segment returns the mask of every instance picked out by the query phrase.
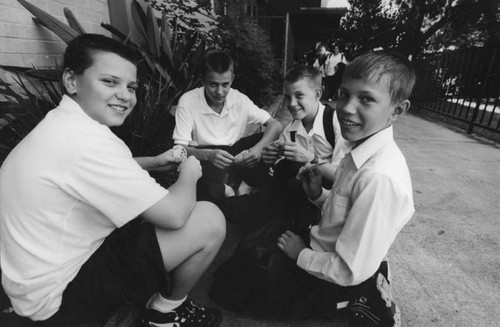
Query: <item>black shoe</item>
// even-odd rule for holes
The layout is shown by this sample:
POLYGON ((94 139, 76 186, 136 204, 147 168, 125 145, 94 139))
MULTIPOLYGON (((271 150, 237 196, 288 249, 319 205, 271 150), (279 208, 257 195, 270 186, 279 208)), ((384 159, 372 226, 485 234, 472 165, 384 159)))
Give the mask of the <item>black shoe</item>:
POLYGON ((376 277, 366 291, 361 295, 357 297, 349 304, 347 313, 348 317, 348 327, 401 327, 400 311, 393 299, 389 283, 382 273, 378 273, 376 277))
POLYGON ((206 327, 218 327, 222 318, 221 311, 218 309, 205 308, 199 305, 194 304, 190 299, 186 299, 179 307, 172 311, 167 313, 163 313, 153 309, 147 309, 142 318, 142 326, 155 327, 169 326, 182 327, 189 327, 193 326, 206 327))

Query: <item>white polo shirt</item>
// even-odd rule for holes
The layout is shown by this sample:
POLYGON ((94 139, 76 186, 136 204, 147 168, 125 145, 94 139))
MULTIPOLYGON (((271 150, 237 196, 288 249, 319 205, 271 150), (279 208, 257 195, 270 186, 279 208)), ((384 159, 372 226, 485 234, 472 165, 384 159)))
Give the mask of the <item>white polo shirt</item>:
POLYGON ((155 182, 134 160, 128 147, 107 127, 90 118, 75 101, 65 95, 59 106, 48 113, 44 119, 11 152, 0 169, 0 261, 2 272, 2 284, 11 301, 16 313, 34 320, 45 320, 54 314, 59 308, 64 290, 82 266, 112 231, 132 220, 166 195, 168 191, 155 182))
POLYGON ((323 194, 316 202, 323 203, 320 222, 311 228, 310 236, 310 249, 305 249, 300 252, 297 262, 298 266, 315 276, 342 286, 357 285, 366 280, 374 274, 385 257, 397 234, 410 219, 414 213, 414 207, 410 175, 405 158, 393 139, 393 130, 391 126, 370 137, 345 156, 335 174, 335 182, 330 192, 323 189, 323 194))
POLYGON ((204 87, 200 87, 184 94, 180 99, 177 107, 176 116, 176 125, 173 135, 174 143, 177 144, 193 146, 210 146, 214 145, 231 146, 244 136, 247 125, 260 124, 266 123, 271 117, 269 113, 255 105, 248 97, 237 90, 231 88, 228 93, 222 110, 220 114, 211 109, 206 100, 204 93, 204 87))

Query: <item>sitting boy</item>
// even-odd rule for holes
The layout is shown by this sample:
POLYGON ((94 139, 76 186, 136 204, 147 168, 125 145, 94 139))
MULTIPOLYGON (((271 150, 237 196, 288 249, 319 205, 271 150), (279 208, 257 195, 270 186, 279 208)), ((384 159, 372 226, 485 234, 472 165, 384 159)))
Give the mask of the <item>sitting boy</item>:
POLYGON ((289 177, 294 176, 298 171, 299 167, 308 163, 317 163, 326 161, 331 163, 319 168, 328 179, 333 180, 333 175, 343 154, 343 144, 336 112, 332 108, 324 106, 320 101, 322 95, 321 80, 321 73, 318 69, 308 66, 298 66, 287 72, 284 82, 284 94, 285 104, 294 119, 284 128, 279 141, 273 142, 265 147, 262 154, 262 160, 267 164, 276 164, 279 158, 286 160, 280 163, 280 168, 288 171, 276 173, 289 177), (325 110, 333 111, 328 115, 325 110))
POLYGON ((205 56, 202 74, 203 86, 188 92, 181 97, 178 104, 176 114, 176 126, 173 134, 174 142, 185 147, 188 155, 192 155, 201 160, 203 175, 198 184, 198 199, 218 200, 226 196, 234 195, 233 190, 226 184, 227 174, 230 172, 229 181, 234 179, 238 182, 243 179, 242 185, 258 186, 266 177, 268 168, 259 163, 264 146, 277 138, 282 129, 282 125, 265 111, 257 107, 248 97, 231 87, 234 77, 233 59, 223 51, 211 51, 205 56), (248 125, 259 124, 266 126, 265 131, 247 137, 243 137, 248 125))
POLYGON ((196 202, 196 183, 201 175, 201 166, 196 158, 190 157, 181 162, 166 153, 153 157, 134 158, 125 144, 111 132, 110 127, 121 125, 136 105, 137 72, 135 54, 117 41, 101 35, 83 34, 69 43, 64 55, 62 82, 66 92, 57 108, 53 109, 10 153, 0 171, 0 236, 2 284, 16 313, 49 326, 75 326, 81 322, 105 322, 122 304, 145 307, 142 319, 143 325, 217 326, 221 318, 220 310, 202 308, 185 297, 215 257, 225 237, 225 220, 219 209, 211 203, 196 202), (144 169, 169 169, 179 167, 179 179, 167 190, 155 182, 144 169))
POLYGON ((349 326, 400 326, 399 310, 392 299, 389 282, 389 273, 386 258, 390 246, 401 229, 410 219, 414 212, 411 179, 405 158, 394 141, 392 124, 410 108, 409 98, 415 82, 415 73, 408 60, 395 53, 382 51, 364 54, 347 65, 340 89, 337 110, 343 138, 353 143, 353 150, 343 158, 335 175, 333 188, 329 192, 321 188, 321 173, 313 168, 302 180, 303 188, 309 198, 322 206, 320 222, 311 228, 309 241, 288 230, 278 238, 277 245, 305 272, 302 278, 311 279, 307 290, 300 290, 299 294, 310 301, 307 311, 312 314, 335 310, 335 304, 345 299, 349 301, 349 326))
POLYGON ((273 177, 270 184, 254 194, 235 198, 229 198, 219 202, 220 206, 228 220, 241 223, 244 229, 252 229, 260 226, 268 220, 270 215, 276 218, 278 214, 274 211, 281 211, 279 215, 285 214, 279 202, 294 203, 293 207, 286 203, 287 210, 298 212, 295 205, 299 203, 290 199, 305 199, 300 183, 296 178, 299 168, 308 163, 328 162, 319 168, 326 177, 332 180, 336 168, 343 154, 342 148, 344 143, 340 133, 340 129, 335 111, 329 107, 325 107, 320 101, 322 92, 321 83, 321 72, 317 69, 306 65, 295 67, 289 70, 284 79, 284 104, 292 115, 293 119, 284 129, 279 139, 265 146, 262 152, 262 160, 267 166, 273 165, 273 177))

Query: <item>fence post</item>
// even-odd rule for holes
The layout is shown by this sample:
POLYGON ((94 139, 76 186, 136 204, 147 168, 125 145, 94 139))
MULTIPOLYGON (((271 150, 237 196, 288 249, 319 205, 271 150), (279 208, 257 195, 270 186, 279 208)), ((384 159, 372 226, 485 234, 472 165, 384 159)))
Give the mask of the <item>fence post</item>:
MULTIPOLYGON (((471 134, 473 130, 474 125, 478 115, 481 104, 482 99, 487 83, 487 78, 491 72, 495 57, 496 56, 492 55, 486 72, 486 78, 483 79, 483 84, 479 93, 477 97, 476 104, 476 105, 473 112, 472 118, 467 131, 468 134, 471 134)), ((484 109, 485 111, 486 109, 486 105, 484 109)))

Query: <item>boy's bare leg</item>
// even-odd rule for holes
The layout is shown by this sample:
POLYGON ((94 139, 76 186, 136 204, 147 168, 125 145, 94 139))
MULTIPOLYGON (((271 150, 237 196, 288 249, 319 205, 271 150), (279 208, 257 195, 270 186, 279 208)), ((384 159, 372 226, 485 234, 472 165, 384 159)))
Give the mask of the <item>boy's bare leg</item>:
POLYGON ((209 202, 197 202, 191 214, 186 223, 181 229, 175 230, 168 230, 156 228, 156 233, 161 251, 166 270, 168 271, 172 281, 172 292, 169 298, 173 300, 178 300, 184 298, 203 274, 215 257, 225 237, 226 225, 225 219, 222 213, 216 206, 209 202))

